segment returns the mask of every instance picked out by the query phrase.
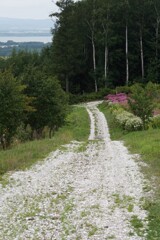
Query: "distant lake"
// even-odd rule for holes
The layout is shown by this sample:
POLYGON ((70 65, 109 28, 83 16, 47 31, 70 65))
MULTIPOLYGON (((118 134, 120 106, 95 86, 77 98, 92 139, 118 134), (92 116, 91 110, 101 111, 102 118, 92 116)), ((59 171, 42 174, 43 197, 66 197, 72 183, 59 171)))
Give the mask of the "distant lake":
POLYGON ((53 27, 54 27, 54 23, 50 18, 44 19, 26 19, 6 18, 1 18, 0 16, 0 42, 6 42, 10 40, 16 42, 41 42, 45 43, 52 42, 52 36, 51 32, 53 27))
POLYGON ((52 35, 48 35, 50 36, 0 36, 0 42, 6 42, 10 40, 14 41, 15 42, 41 42, 45 43, 52 42, 52 35))

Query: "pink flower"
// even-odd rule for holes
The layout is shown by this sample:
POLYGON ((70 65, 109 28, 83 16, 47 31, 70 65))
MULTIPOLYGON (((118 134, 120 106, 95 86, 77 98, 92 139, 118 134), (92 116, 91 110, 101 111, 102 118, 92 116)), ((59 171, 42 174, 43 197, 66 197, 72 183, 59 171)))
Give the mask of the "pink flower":
POLYGON ((128 99, 127 95, 124 93, 119 93, 117 94, 107 94, 109 95, 105 96, 105 99, 110 101, 114 103, 124 103, 125 102, 126 103, 128 99))

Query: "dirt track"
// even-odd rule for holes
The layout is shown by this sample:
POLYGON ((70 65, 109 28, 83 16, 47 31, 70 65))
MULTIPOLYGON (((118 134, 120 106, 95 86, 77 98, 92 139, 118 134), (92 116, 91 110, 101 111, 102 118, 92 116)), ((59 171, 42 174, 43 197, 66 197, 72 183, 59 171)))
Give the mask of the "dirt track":
POLYGON ((130 155, 121 142, 110 140, 107 123, 103 114, 99 112, 96 106, 99 102, 94 102, 86 105, 91 121, 91 129, 88 143, 73 142, 50 154, 44 162, 36 165, 31 169, 27 171, 15 172, 10 177, 10 183, 6 188, 0 187, 0 239, 5 240, 11 240, 15 239, 20 240, 30 239, 37 240, 52 240, 86 240, 90 239, 95 240, 115 239, 120 240, 131 240, 146 239, 147 217, 147 212, 142 209, 143 201, 143 189, 145 182, 138 165, 134 155, 130 155), (133 222, 141 222, 141 226, 136 232, 133 226, 133 222))

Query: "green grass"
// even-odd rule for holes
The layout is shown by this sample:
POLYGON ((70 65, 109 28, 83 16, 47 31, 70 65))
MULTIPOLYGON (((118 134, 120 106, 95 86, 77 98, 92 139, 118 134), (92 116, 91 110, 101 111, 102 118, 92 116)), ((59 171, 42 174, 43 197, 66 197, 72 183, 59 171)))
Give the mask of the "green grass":
POLYGON ((85 223, 87 224, 85 224, 87 228, 88 235, 88 239, 89 238, 95 235, 98 230, 99 230, 97 226, 92 224, 88 222, 85 223))
POLYGON ((133 215, 130 221, 132 226, 137 234, 139 236, 143 236, 143 224, 141 220, 135 215, 133 215))
POLYGON ((48 139, 48 138, 40 140, 32 141, 17 145, 10 149, 5 151, 0 151, 0 174, 1 176, 5 173, 9 171, 24 169, 29 167, 36 162, 45 158, 50 152, 55 150, 59 148, 63 144, 68 144, 71 140, 83 141, 87 141, 89 134, 89 119, 87 111, 82 107, 73 107, 71 112, 67 118, 66 125, 61 128, 57 131, 52 139, 48 139))
POLYGON ((150 165, 154 170, 154 172, 155 174, 160 176, 160 129, 150 129, 146 131, 134 132, 130 133, 123 137, 123 139, 129 147, 131 151, 136 152, 138 152, 142 157, 145 162, 150 164, 150 165))
MULTIPOLYGON (((148 236, 145 238, 148 240, 160 240, 160 129, 150 129, 145 131, 141 131, 133 132, 128 133, 119 128, 115 122, 112 115, 104 102, 99 108, 105 115, 107 119, 110 131, 111 139, 114 140, 122 140, 132 153, 140 154, 141 158, 144 162, 148 164, 148 168, 141 168, 147 178, 151 179, 154 176, 156 176, 154 201, 149 199, 146 201, 149 201, 147 208, 149 212, 149 225, 148 236)), ((149 187, 153 188, 152 186, 148 186, 149 187)))

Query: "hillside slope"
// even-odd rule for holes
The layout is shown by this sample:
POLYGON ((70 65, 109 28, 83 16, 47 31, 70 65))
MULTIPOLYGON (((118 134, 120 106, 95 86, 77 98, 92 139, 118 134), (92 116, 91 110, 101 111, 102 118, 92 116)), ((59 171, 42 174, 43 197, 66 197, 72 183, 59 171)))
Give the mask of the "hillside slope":
POLYGON ((136 156, 130 154, 120 141, 111 141, 106 120, 103 114, 96 108, 98 102, 85 105, 91 120, 91 130, 88 142, 73 142, 50 154, 47 159, 43 163, 35 165, 31 170, 16 172, 11 175, 9 185, 5 188, 0 187, 0 239, 5 239, 9 240, 18 239, 54 239, 58 240, 67 239, 73 240, 78 239, 86 240, 90 239, 95 240, 113 239, 122 240, 136 240, 145 239, 147 228, 147 212, 142 209, 143 199, 144 195, 143 188, 146 184, 143 176, 140 172, 138 164, 135 160, 136 156))

